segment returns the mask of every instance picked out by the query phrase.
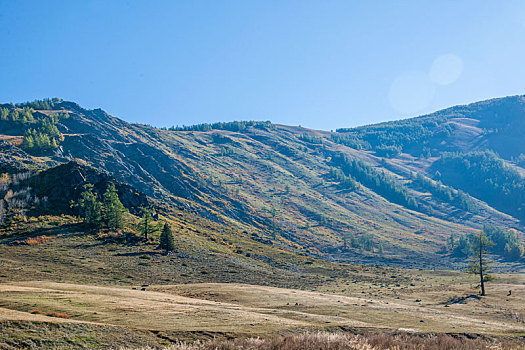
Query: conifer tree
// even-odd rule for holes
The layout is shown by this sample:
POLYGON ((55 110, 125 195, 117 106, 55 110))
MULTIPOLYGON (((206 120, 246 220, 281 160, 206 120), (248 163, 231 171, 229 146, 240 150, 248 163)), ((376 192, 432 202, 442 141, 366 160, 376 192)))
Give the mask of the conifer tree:
POLYGON ((84 218, 84 222, 90 226, 95 227, 100 227, 102 222, 101 208, 101 204, 97 197, 96 193, 93 192, 93 184, 86 184, 84 187, 84 191, 80 196, 78 203, 81 210, 81 214, 84 218))
POLYGON ((168 223, 166 222, 163 227, 159 242, 159 247, 166 250, 168 253, 168 251, 172 251, 175 249, 175 245, 174 238, 172 231, 168 223))
POLYGON ((156 232, 160 229, 159 228, 154 222, 151 208, 142 208, 142 217, 139 223, 138 228, 139 232, 143 235, 146 240, 148 240, 148 236, 155 232, 156 232))
POLYGON ((487 249, 495 244, 489 240, 485 232, 481 231, 476 236, 472 244, 472 257, 467 269, 468 272, 479 276, 480 279, 481 295, 484 296, 486 295, 485 290, 485 282, 490 281, 491 277, 488 273, 489 266, 492 261, 486 258, 487 249))
POLYGON ((455 234, 453 233, 452 232, 448 240, 448 248, 450 252, 453 252, 455 248, 456 239, 455 238, 455 234))
POLYGON ((523 245, 516 241, 511 241, 505 245, 504 252, 504 256, 508 259, 512 260, 516 260, 523 256, 525 252, 523 245))
POLYGON ((26 149, 30 149, 34 148, 34 140, 32 135, 30 134, 26 134, 23 138, 22 147, 26 149))
POLYGON ((12 121, 18 121, 19 119, 19 112, 17 110, 13 110, 9 112, 9 119, 12 121))
POLYGON ((120 201, 114 184, 110 184, 107 189, 103 196, 104 220, 108 228, 114 229, 123 228, 124 226, 124 215, 125 209, 120 201))
POLYGON ((6 121, 7 119, 8 121, 9 110, 6 108, 0 108, 0 120, 6 121))
POLYGON ((6 219, 5 210, 4 200, 0 198, 0 226, 3 225, 4 225, 6 219))

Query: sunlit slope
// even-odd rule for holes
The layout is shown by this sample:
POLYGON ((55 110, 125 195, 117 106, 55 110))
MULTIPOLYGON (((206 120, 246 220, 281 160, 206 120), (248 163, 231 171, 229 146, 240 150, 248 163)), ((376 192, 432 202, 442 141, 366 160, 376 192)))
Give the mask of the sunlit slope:
MULTIPOLYGON (((56 151, 29 156, 16 146, 9 150, 5 164, 21 164, 21 155, 32 168, 44 168, 77 158, 111 175, 118 181, 132 186, 137 190, 169 206, 194 213, 202 217, 226 224, 247 232, 250 239, 293 249, 311 255, 319 255, 339 259, 409 264, 449 264, 438 255, 450 234, 461 235, 479 229, 486 223, 523 230, 514 212, 503 206, 492 207, 488 197, 465 186, 440 177, 434 165, 446 151, 466 152, 490 149, 501 150, 505 132, 515 136, 523 126, 519 115, 524 110, 521 96, 448 109, 425 117, 335 132, 327 132, 272 124, 267 122, 243 123, 225 123, 168 130, 128 123, 108 115, 101 110, 86 110, 71 102, 62 102, 54 106, 55 111, 69 112, 69 118, 58 123, 64 139, 56 151)), ((500 161, 521 173, 518 146, 511 155, 500 161)), ((12 129, 2 137, 13 144, 13 138, 23 136, 22 129, 12 129)), ((43 110, 38 113, 49 114, 54 111, 43 110)))

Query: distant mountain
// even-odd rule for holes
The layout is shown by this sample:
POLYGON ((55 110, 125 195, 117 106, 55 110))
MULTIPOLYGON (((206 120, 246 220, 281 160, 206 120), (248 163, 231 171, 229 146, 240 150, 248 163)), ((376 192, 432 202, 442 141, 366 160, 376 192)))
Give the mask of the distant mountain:
POLYGON ((346 261, 371 262, 415 266, 419 264, 451 265, 452 259, 443 259, 443 249, 452 234, 458 237, 473 232, 487 224, 515 230, 523 241, 525 213, 525 96, 514 96, 449 108, 426 116, 398 121, 328 132, 262 122, 240 122, 205 124, 168 130, 130 123, 111 116, 99 109, 87 110, 74 103, 56 99, 0 106, 0 172, 15 173, 31 170, 37 173, 77 159, 84 161, 68 167, 85 166, 140 194, 138 203, 149 198, 160 205, 196 213, 203 217, 238 227, 266 242, 305 254, 346 261))
POLYGON ((372 149, 379 153, 390 153, 403 152, 418 157, 430 155, 438 156, 445 152, 467 152, 487 150, 491 150, 499 154, 506 159, 511 159, 525 154, 524 134, 525 130, 525 96, 514 96, 503 98, 495 99, 474 103, 464 106, 457 106, 445 109, 425 116, 397 121, 389 122, 349 129, 337 129, 347 137, 355 138, 366 149, 372 149))

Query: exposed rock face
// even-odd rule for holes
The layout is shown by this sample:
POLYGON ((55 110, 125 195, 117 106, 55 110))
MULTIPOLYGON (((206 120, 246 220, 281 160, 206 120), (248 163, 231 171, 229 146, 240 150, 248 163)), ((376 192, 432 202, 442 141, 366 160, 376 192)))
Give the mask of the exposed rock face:
POLYGON ((93 184, 95 190, 101 198, 108 185, 114 183, 120 199, 124 206, 133 213, 138 213, 141 206, 147 207, 150 203, 145 194, 139 192, 129 185, 120 183, 107 173, 99 171, 93 168, 76 161, 72 161, 67 163, 41 172, 26 180, 23 185, 27 185, 32 188, 33 193, 40 198, 46 197, 49 203, 51 203, 50 209, 52 212, 65 213, 71 212, 70 202, 77 200, 84 189, 84 185, 88 183, 93 184))
POLYGON ((36 164, 28 154, 19 148, 4 140, 0 139, 0 172, 6 172, 10 173, 27 170, 28 168, 32 168, 36 167, 36 164))

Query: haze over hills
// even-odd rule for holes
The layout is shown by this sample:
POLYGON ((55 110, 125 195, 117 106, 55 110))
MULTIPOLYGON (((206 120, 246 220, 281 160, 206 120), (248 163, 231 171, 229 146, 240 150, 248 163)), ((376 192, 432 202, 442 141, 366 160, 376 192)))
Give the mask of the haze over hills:
MULTIPOLYGON (((74 103, 58 100, 2 106, 6 116, 1 122, 2 172, 39 171, 54 171, 57 180, 72 167, 85 174, 91 167, 138 193, 135 197, 146 196, 165 209, 176 208, 252 233, 254 239, 310 255, 345 261, 362 261, 413 266, 451 266, 453 259, 442 259, 443 251, 451 234, 457 237, 473 232, 488 223, 506 229, 513 228, 522 241, 525 195, 525 144, 522 136, 525 132, 525 96, 514 96, 449 108, 423 117, 328 132, 262 122, 232 122, 160 129, 145 125, 129 124, 100 110, 87 110, 74 103), (27 131, 51 115, 60 135, 52 147, 27 147, 27 131), (34 117, 23 120, 23 111, 30 108, 34 117), (9 112, 20 111, 20 120, 12 121, 9 112), (49 169, 76 159, 76 164, 49 169)), ((58 206, 48 206, 45 211, 71 213, 67 203, 79 194, 78 190, 58 206)), ((38 181, 33 181, 33 195, 49 197, 55 191, 39 188, 38 181)), ((147 199, 130 200, 127 207, 139 207, 147 199)), ((79 188, 80 182, 68 185, 79 188)))

